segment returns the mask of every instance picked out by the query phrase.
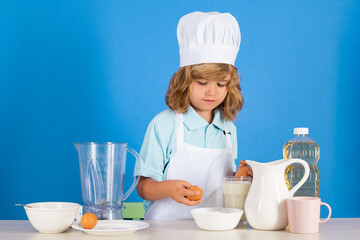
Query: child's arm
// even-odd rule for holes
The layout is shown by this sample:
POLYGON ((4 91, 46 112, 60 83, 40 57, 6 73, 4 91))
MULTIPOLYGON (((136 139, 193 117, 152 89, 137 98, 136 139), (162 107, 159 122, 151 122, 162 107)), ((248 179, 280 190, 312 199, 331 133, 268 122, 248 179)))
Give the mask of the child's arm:
POLYGON ((171 180, 157 181, 151 178, 141 176, 137 185, 137 191, 139 196, 144 199, 151 201, 155 201, 169 197, 170 197, 177 202, 186 205, 191 206, 199 204, 202 200, 194 201, 189 200, 186 196, 193 196, 198 195, 198 192, 186 189, 193 185, 185 181, 179 180, 171 180))

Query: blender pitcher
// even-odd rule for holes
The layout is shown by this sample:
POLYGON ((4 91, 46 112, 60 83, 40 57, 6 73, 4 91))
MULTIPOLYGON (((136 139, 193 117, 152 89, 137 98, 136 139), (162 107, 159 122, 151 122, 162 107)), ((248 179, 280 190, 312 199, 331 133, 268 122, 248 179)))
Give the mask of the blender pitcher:
POLYGON ((127 143, 111 142, 84 142, 82 143, 73 143, 78 152, 79 160, 84 213, 91 212, 95 214, 98 219, 106 219, 110 220, 115 219, 122 219, 122 203, 131 193, 134 189, 140 176, 134 176, 134 180, 129 190, 123 195, 127 152, 130 152, 136 159, 135 170, 137 165, 139 157, 136 151, 127 146, 127 143))

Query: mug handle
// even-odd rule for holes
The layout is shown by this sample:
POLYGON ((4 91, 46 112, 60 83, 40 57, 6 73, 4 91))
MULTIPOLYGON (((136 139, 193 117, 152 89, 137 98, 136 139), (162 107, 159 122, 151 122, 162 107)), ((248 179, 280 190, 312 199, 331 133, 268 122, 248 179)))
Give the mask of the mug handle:
POLYGON ((292 197, 297 190, 303 185, 309 176, 309 172, 310 172, 308 163, 305 161, 301 159, 289 159, 286 166, 287 166, 294 163, 299 163, 304 166, 305 171, 303 176, 299 182, 289 191, 292 197))
POLYGON ((133 183, 129 189, 123 196, 122 202, 123 200, 124 202, 127 198, 132 192, 136 186, 139 180, 139 177, 141 176, 135 176, 135 171, 136 171, 139 160, 139 156, 137 152, 131 148, 129 147, 127 147, 127 151, 131 153, 136 159, 134 171, 134 179, 133 183))
POLYGON ((329 211, 329 213, 326 219, 324 220, 319 220, 319 223, 323 223, 329 220, 331 216, 332 212, 331 207, 330 208, 329 204, 322 202, 321 201, 320 206, 323 205, 327 207, 329 211))

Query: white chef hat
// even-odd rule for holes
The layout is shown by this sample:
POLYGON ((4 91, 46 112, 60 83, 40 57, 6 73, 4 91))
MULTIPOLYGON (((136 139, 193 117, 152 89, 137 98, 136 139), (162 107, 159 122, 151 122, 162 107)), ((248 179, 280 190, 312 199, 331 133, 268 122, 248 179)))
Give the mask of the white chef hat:
POLYGON ((240 46, 241 38, 239 26, 235 18, 231 14, 227 13, 209 12, 210 13, 198 12, 192 12, 182 17, 179 21, 177 29, 177 36, 179 45, 180 61, 180 67, 203 63, 225 63, 234 65, 237 54, 240 46))

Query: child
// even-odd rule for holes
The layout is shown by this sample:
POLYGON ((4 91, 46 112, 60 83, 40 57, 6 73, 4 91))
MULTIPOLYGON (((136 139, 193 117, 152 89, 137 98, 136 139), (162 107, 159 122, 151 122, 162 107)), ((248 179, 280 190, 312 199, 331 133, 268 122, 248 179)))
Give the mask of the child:
POLYGON ((232 121, 243 106, 243 100, 237 70, 234 66, 235 59, 240 46, 240 31, 237 21, 232 15, 213 12, 209 13, 193 12, 181 18, 178 25, 177 34, 180 50, 180 67, 171 79, 165 100, 169 108, 156 116, 149 124, 140 153, 141 161, 141 167, 137 169, 137 174, 141 176, 137 188, 138 195, 144 199, 145 220, 155 220, 192 219, 190 211, 195 205, 212 207, 223 206, 221 185, 223 176, 233 175, 236 170, 235 161, 237 157, 237 149, 236 128, 232 121), (191 201, 186 197, 198 195, 198 192, 189 190, 192 185, 196 185, 203 189, 204 194, 201 200, 191 201))

